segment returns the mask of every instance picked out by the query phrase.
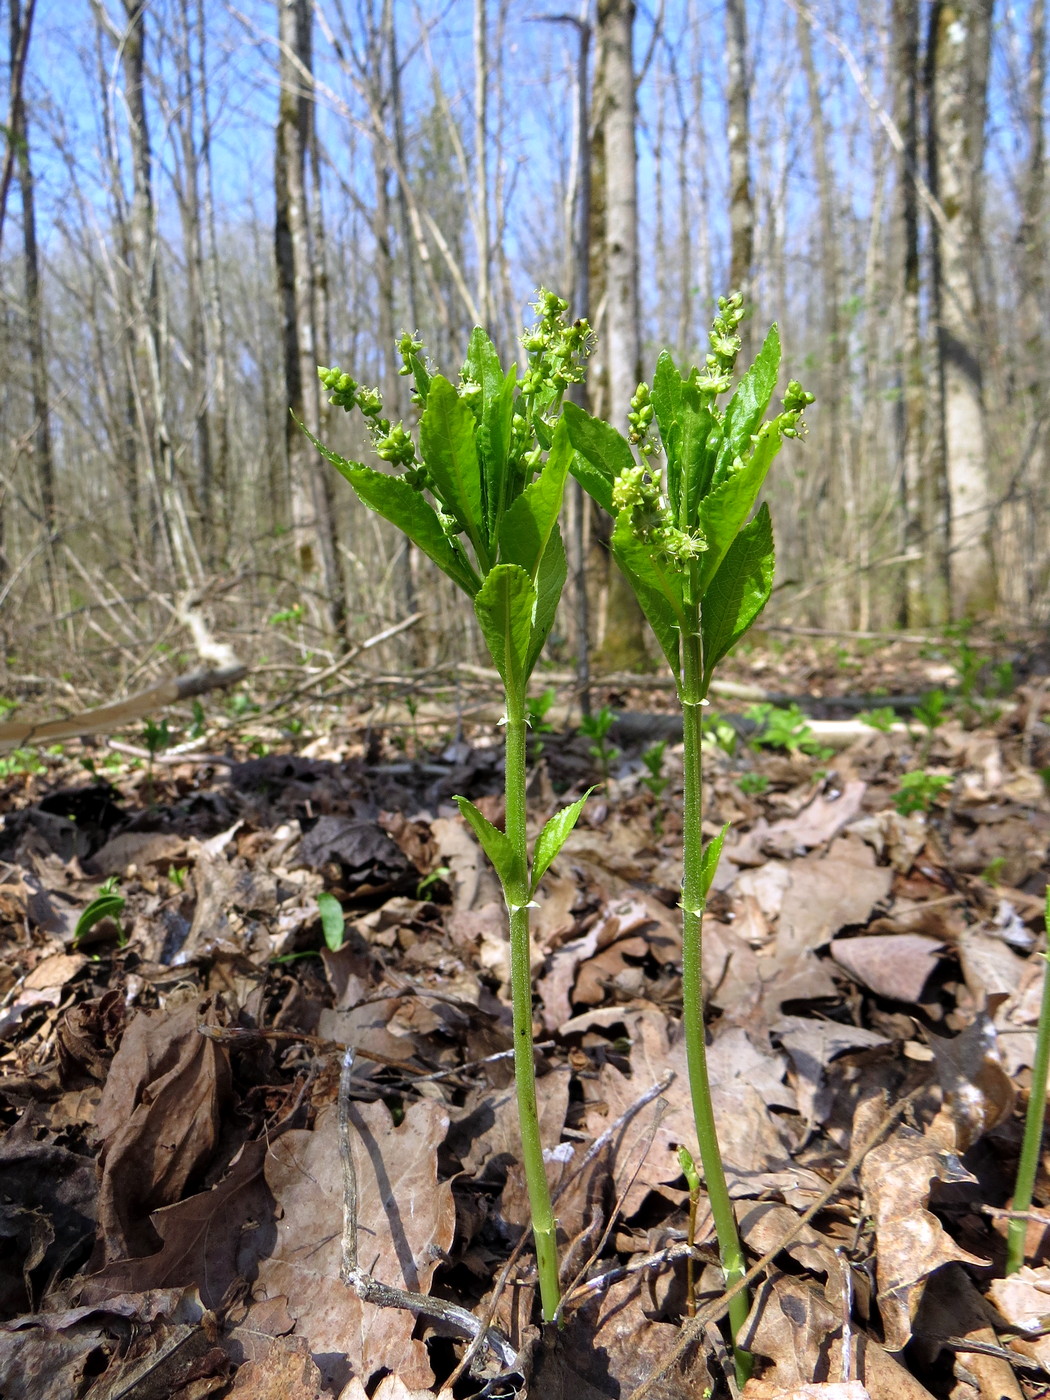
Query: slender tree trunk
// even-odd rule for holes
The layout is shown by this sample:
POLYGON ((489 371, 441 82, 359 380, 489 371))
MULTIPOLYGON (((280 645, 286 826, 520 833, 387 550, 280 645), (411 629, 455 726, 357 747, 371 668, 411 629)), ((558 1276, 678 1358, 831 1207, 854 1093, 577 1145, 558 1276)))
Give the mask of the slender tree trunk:
POLYGON ((312 130, 312 13, 308 0, 278 0, 280 55, 280 94, 275 163, 275 253, 283 315, 286 394, 290 411, 286 435, 294 545, 299 571, 304 580, 317 579, 323 594, 321 613, 336 636, 345 640, 345 592, 338 561, 331 494, 315 452, 293 419, 297 419, 316 435, 321 427, 321 398, 317 376, 320 291, 307 206, 306 165, 312 130))
MULTIPOLYGON (((641 377, 637 189, 637 161, 635 139, 635 84, 633 62, 633 27, 635 8, 633 0, 598 0, 598 35, 602 53, 600 111, 604 137, 605 356, 609 404, 606 417, 626 431, 626 414, 641 377)), ((609 559, 605 632, 600 651, 600 661, 606 669, 642 670, 649 667, 644 620, 628 584, 609 559)))
MULTIPOLYGON (((729 181, 730 193, 730 290, 740 291, 748 303, 752 296, 752 269, 754 253, 754 214, 750 170, 750 105, 746 0, 726 0, 725 17, 727 53, 727 80, 729 181)), ((740 327, 745 360, 748 350, 750 321, 746 318, 740 327)))
POLYGON ((483 325, 490 329, 493 320, 492 301, 490 290, 490 242, 488 168, 488 84, 487 11, 486 0, 474 0, 474 113, 475 141, 474 162, 477 209, 477 302, 483 325))
POLYGON ((935 255, 934 307, 937 326, 937 348, 943 387, 943 440, 949 501, 950 597, 953 617, 964 618, 993 609, 996 595, 991 538, 991 485, 981 362, 983 350, 978 289, 978 252, 981 240, 984 143, 992 0, 935 0, 931 12, 930 46, 931 184, 945 214, 945 229, 935 222, 931 231, 935 255))
MULTIPOLYGON (((15 147, 22 208, 26 320, 26 335, 29 353, 33 426, 31 436, 33 459, 39 494, 42 523, 48 538, 53 535, 56 524, 54 470, 51 439, 48 373, 44 338, 35 211, 35 193, 24 99, 20 83, 16 89, 13 82, 12 91, 10 139, 15 147)), ((32 22, 33 0, 29 0, 23 12, 20 0, 12 0, 10 22, 12 68, 17 64, 19 54, 25 55, 29 37, 22 32, 32 22)))

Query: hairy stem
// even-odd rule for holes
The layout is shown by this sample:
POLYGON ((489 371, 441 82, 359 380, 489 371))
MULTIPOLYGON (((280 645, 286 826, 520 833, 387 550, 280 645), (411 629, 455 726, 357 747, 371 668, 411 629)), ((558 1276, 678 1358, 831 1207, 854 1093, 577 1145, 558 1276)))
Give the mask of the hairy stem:
MULTIPOLYGON (((1044 969, 1043 987, 1035 1056, 1032 1068, 1032 1080, 1013 1202, 1013 1211, 1028 1212, 1031 1206, 1040 1153, 1045 1115, 1048 1072, 1050 1068, 1050 967, 1044 969)), ((1016 1272, 1025 1262, 1025 1244, 1028 1222, 1024 1217, 1010 1220, 1007 1233, 1006 1275, 1016 1272)), ((1047 887, 1045 921, 1048 945, 1050 945, 1050 887, 1047 887)))
MULTIPOLYGON (((683 665, 681 688, 684 736, 683 892, 683 1012, 692 1106, 703 1172, 727 1288, 731 1288, 745 1274, 745 1262, 724 1171, 714 1118, 707 1064, 701 975, 703 906, 702 863, 701 678, 702 674, 701 642, 698 624, 695 634, 682 637, 683 665)), ((729 1313, 731 1332, 735 1341, 747 1318, 750 1303, 744 1289, 731 1302, 729 1313)), ((741 1384, 750 1372, 750 1353, 736 1349, 736 1365, 741 1384)))
POLYGON ((515 852, 517 870, 514 881, 504 889, 509 909, 515 1077, 523 1160, 535 1241, 543 1317, 546 1322, 554 1318, 560 1299, 555 1222, 545 1168, 537 1107, 533 1039, 526 817, 526 715, 524 695, 506 694, 505 764, 506 834, 515 852))

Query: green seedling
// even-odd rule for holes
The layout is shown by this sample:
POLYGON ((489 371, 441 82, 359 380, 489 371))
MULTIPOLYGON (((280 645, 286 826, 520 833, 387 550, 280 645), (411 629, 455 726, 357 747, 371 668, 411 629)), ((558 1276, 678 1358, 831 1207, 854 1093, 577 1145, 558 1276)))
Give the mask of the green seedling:
POLYGON ((619 748, 608 742, 608 735, 617 717, 616 711, 606 705, 597 713, 580 717, 580 732, 593 741, 588 750, 590 756, 598 762, 601 768, 604 782, 608 783, 611 765, 619 757, 621 752, 619 748))
POLYGON ((642 784, 657 798, 661 797, 669 783, 669 779, 663 775, 664 758, 667 745, 667 740, 660 740, 653 744, 642 753, 642 761, 647 771, 646 775, 641 780, 642 784))
POLYGON ((163 719, 158 723, 148 718, 142 732, 142 739, 148 753, 147 768, 147 802, 152 806, 154 799, 154 766, 157 755, 169 747, 172 737, 167 719, 163 719))
MULTIPOLYGON (((813 398, 794 380, 788 386, 781 413, 763 423, 779 375, 780 343, 775 326, 724 408, 717 401, 731 389, 740 342, 736 331, 744 312, 741 296, 720 299, 705 365, 682 373, 666 350, 658 359, 652 389, 641 384, 630 405, 630 442, 610 426, 569 403, 564 411, 576 457, 573 469, 584 488, 615 520, 609 547, 629 581, 672 672, 683 711, 683 1012, 692 1102, 700 1156, 727 1285, 732 1286, 745 1275, 744 1257, 722 1164, 708 1078, 701 984, 701 920, 726 830, 704 847, 702 840, 701 710, 716 666, 752 624, 770 596, 775 555, 769 510, 764 504, 752 517, 759 491, 784 438, 798 437, 803 409, 813 398), (665 457, 662 471, 653 461, 659 447, 665 457)), ((730 1303, 730 1325, 735 1340, 747 1317, 749 1300, 743 1288, 730 1303)), ((737 1350, 737 1371, 742 1381, 750 1371, 750 1356, 737 1350)))
POLYGON ((719 748, 731 758, 735 755, 739 738, 737 730, 727 719, 715 712, 711 712, 705 715, 702 720, 702 739, 710 740, 719 748))
POLYGON ((737 781, 737 787, 744 795, 759 795, 768 791, 770 784, 769 777, 765 774, 753 771, 749 771, 742 774, 737 781))
MULTIPOLYGON (((1036 1177, 1041 1155, 1042 1137, 1046 1106, 1048 1071, 1050 1067, 1050 976, 1044 967, 1043 986, 1031 1085, 1013 1202, 1014 1217, 1010 1220, 1007 1231, 1006 1274, 1014 1273, 1024 1264, 1027 1215, 1031 1208, 1036 1177)), ((1050 946, 1050 886, 1047 886, 1044 925, 1047 941, 1050 946)))
POLYGON ((417 887, 416 895, 417 899, 422 900, 426 897, 426 892, 438 883, 447 880, 451 873, 450 867, 446 865, 440 865, 421 879, 417 887))
POLYGON ((748 742, 753 749, 764 748, 784 749, 793 756, 801 754, 822 758, 830 757, 833 751, 822 746, 814 736, 805 716, 797 704, 781 707, 764 702, 749 707, 744 716, 756 723, 757 729, 748 742))
POLYGON ((933 774, 921 769, 902 774, 899 788, 893 797, 893 805, 900 815, 905 816, 918 812, 929 812, 941 793, 952 784, 952 779, 949 775, 933 774))
POLYGON ((887 706, 869 710, 861 711, 857 716, 858 720, 869 727, 884 733, 890 733, 896 721, 896 713, 892 707, 887 706))
POLYGON ((337 952, 343 947, 345 940, 345 918, 341 903, 329 892, 320 892, 317 897, 317 901, 325 944, 330 951, 337 952))
POLYGON ((19 748, 9 754, 0 756, 0 780, 16 776, 41 774, 47 772, 47 767, 35 749, 19 748))
POLYGON ((206 715, 202 704, 199 699, 194 699, 192 703, 192 714, 193 718, 188 733, 190 739, 197 740, 204 736, 206 725, 206 715))
POLYGON ((532 738, 532 753, 537 757, 543 752, 544 744, 537 736, 554 732, 554 726, 546 718, 556 700, 556 692, 553 687, 547 687, 540 696, 527 696, 527 722, 532 738))
POLYGON ((125 947, 127 942, 127 934, 120 920, 120 916, 125 908, 126 900, 119 892, 117 877, 112 876, 102 883, 96 896, 82 912, 75 927, 72 946, 77 947, 87 936, 96 925, 107 919, 111 919, 116 924, 118 947, 125 947))
POLYGON ((419 340, 405 333, 398 344, 403 374, 411 378, 421 415, 416 435, 383 416, 381 396, 338 369, 318 370, 333 405, 362 413, 378 458, 393 469, 393 474, 342 458, 315 440, 315 445, 349 482, 363 503, 402 530, 467 596, 504 690, 506 830, 499 830, 464 796, 455 799, 499 877, 508 911, 515 1071, 523 1163, 529 1197, 544 1319, 554 1319, 560 1300, 554 1217, 547 1183, 537 1109, 533 1049, 529 917, 537 887, 580 815, 585 797, 559 812, 542 829, 530 854, 526 834, 527 687, 553 623, 566 575, 566 558, 558 521, 574 449, 561 410, 568 385, 582 380, 592 335, 586 321, 565 322, 566 302, 542 290, 535 305, 539 320, 522 335, 525 370, 504 369, 489 335, 476 327, 456 383, 426 365, 419 340))
POLYGON ((695 1261, 692 1251, 695 1245, 697 1218, 701 1183, 692 1155, 685 1146, 680 1146, 678 1150, 679 1162, 689 1190, 689 1207, 687 1241, 690 1251, 687 1257, 687 1291, 686 1314, 691 1318, 696 1316, 696 1296, 695 1261))
POLYGON ((946 722, 947 696, 943 690, 935 689, 924 695, 919 704, 914 707, 913 716, 923 727, 926 731, 919 750, 921 763, 925 763, 930 751, 936 730, 946 722))

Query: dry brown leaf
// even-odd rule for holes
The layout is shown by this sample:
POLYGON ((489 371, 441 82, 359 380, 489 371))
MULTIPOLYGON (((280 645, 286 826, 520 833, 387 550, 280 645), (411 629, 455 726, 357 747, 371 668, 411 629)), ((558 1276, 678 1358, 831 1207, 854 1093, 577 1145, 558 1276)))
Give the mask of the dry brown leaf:
POLYGON ((935 1366, 948 1350, 955 1365, 957 1380, 963 1381, 962 1370, 975 1380, 981 1400, 1024 1400, 1024 1394, 1010 1364, 1003 1356, 994 1353, 1000 1342, 989 1320, 995 1314, 978 1292, 971 1278, 959 1265, 952 1264, 935 1273, 926 1287, 915 1329, 915 1344, 928 1365, 935 1366), (988 1349, 967 1351, 956 1344, 961 1338, 988 1349))
POLYGON ((949 1142, 955 1151, 963 1154, 981 1137, 1008 1119, 1012 1112, 1016 1097, 1016 1089, 1001 1060, 997 1032, 991 1020, 982 1011, 959 1035, 950 1038, 927 1034, 927 1041, 933 1051, 945 1100, 941 1116, 946 1113, 950 1119, 952 1132, 949 1142))
POLYGON ((874 907, 888 895, 892 882, 892 871, 885 867, 876 867, 871 848, 855 838, 841 837, 834 841, 826 855, 815 855, 793 862, 790 867, 791 882, 781 903, 777 934, 777 962, 782 967, 789 966, 803 949, 815 950, 827 944, 844 926, 865 924, 874 907))
POLYGON ((756 1380, 748 1382, 742 1393, 742 1400, 873 1400, 864 1385, 857 1381, 804 1384, 785 1390, 770 1382, 756 1380))
MULTIPOLYGON (((242 1323, 242 1331, 263 1330, 269 1301, 284 1298, 298 1334, 306 1338, 326 1384, 344 1386, 352 1373, 367 1378, 388 1367, 415 1389, 432 1385, 433 1377, 424 1343, 413 1339, 416 1318, 409 1312, 362 1303, 340 1280, 343 1191, 335 1108, 322 1111, 312 1132, 291 1130, 276 1141, 266 1156, 263 1174, 277 1208, 276 1232, 261 1231, 262 1239, 245 1241, 240 1264, 249 1278, 254 1273, 253 1300, 242 1323)), ((384 1103, 352 1104, 353 1148, 358 1178, 360 1266, 379 1280, 415 1292, 427 1292, 435 1268, 452 1244, 455 1216, 450 1183, 437 1182, 437 1150, 447 1134, 448 1119, 441 1104, 424 1100, 411 1105, 396 1128, 384 1103)))
POLYGON ((764 853, 784 856, 801 853, 830 841, 856 818, 861 808, 867 784, 859 780, 850 780, 841 791, 821 792, 795 816, 777 821, 767 826, 764 822, 758 823, 728 852, 737 863, 750 865, 764 853))
POLYGON ((221 1114, 230 1093, 230 1069, 225 1051, 197 1030, 199 1019, 218 1014, 207 1004, 188 1003, 170 1012, 140 1013, 131 1021, 114 1056, 96 1115, 96 1127, 103 1144, 100 1156, 99 1237, 93 1262, 96 1266, 147 1254, 157 1247, 157 1238, 147 1220, 150 1212, 179 1200, 190 1178, 208 1163, 219 1139, 221 1114))
POLYGON ((916 1004, 921 1000, 924 986, 943 955, 943 945, 934 940, 914 934, 894 935, 864 935, 853 938, 834 939, 829 949, 835 961, 876 995, 908 1004, 916 1004))
POLYGON ((262 1361, 249 1360, 238 1368, 232 1393, 246 1395, 249 1400, 318 1400, 323 1393, 321 1373, 311 1357, 307 1341, 301 1335, 273 1339, 262 1361))
POLYGON ((1017 991, 1028 963, 1008 947, 1001 938, 968 928, 962 931, 958 939, 959 954, 967 986, 977 1002, 993 1016, 1000 1005, 1017 991))
MULTIPOLYGON (((1005 1321, 1023 1332, 1039 1333, 1050 1325, 1050 1266, 1041 1266, 1037 1268, 1024 1266, 1006 1278, 991 1280, 987 1294, 1005 1321)), ((1050 1372, 1050 1335, 1016 1338, 1012 1344, 1016 1350, 1033 1359, 1050 1372)))
MULTIPOLYGON (((861 1167, 860 1180, 866 1204, 875 1226, 878 1294, 887 1351, 897 1352, 907 1344, 926 1280, 938 1268, 956 1261, 984 1266, 988 1263, 957 1246, 927 1207, 933 1182, 975 1182, 975 1178, 963 1168, 957 1157, 909 1126, 899 1126, 890 1138, 870 1152, 861 1167)), ((867 1112, 867 1105, 860 1105, 858 1119, 867 1112)))

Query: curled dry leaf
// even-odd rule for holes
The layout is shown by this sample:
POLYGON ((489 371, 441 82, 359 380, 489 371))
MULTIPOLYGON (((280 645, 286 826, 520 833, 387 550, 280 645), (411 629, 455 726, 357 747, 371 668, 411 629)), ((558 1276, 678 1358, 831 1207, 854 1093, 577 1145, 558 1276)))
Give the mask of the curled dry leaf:
MULTIPOLYGON (((1050 1320, 1050 1266, 1034 1268, 1023 1266, 1017 1272, 1005 1278, 992 1280, 987 1294, 1005 1321, 1022 1332, 1038 1334, 1046 1329, 1050 1320)), ((1019 1336, 1011 1343, 1014 1349, 1036 1361, 1050 1371, 1050 1335, 1019 1336)))
MULTIPOLYGON (((956 1246, 936 1217, 927 1208, 934 1181, 950 1183, 975 1182, 975 1178, 963 1168, 957 1157, 914 1129, 901 1125, 888 1140, 870 1152, 861 1167, 860 1179, 867 1210, 872 1217, 876 1233, 878 1298, 888 1352, 898 1352, 907 1344, 926 1280, 937 1269, 956 1260, 985 1267, 987 1262, 956 1246)), ((867 1105, 861 1105, 857 1118, 861 1117, 867 1105)))
POLYGON ((917 934, 894 935, 870 935, 832 940, 830 951, 836 962, 876 995, 907 1004, 920 1002, 926 982, 937 966, 943 953, 943 944, 917 934))

